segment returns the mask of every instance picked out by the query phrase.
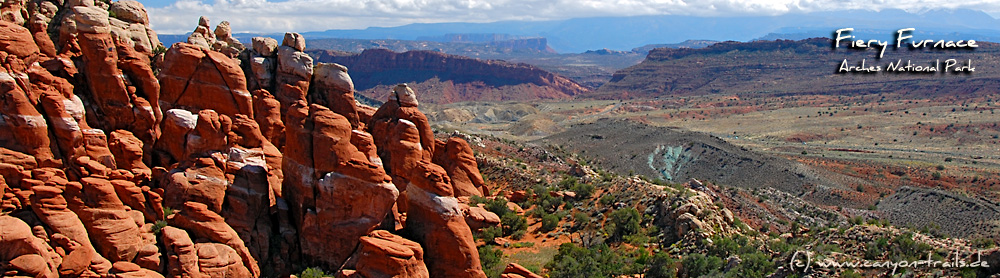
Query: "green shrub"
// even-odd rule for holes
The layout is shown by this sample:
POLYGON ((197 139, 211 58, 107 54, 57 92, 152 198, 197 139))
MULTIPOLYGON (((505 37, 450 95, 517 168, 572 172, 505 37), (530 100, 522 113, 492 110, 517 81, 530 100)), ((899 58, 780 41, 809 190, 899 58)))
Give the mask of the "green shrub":
POLYGON ((755 252, 753 253, 741 255, 742 262, 735 268, 726 274, 731 277, 752 278, 763 278, 775 270, 775 264, 771 258, 765 254, 760 252, 755 252))
POLYGON ((879 237, 874 242, 870 242, 866 244, 866 248, 864 258, 870 260, 879 259, 884 252, 889 246, 889 240, 883 237, 879 237))
POLYGON ((503 231, 501 227, 489 227, 483 229, 478 233, 475 234, 476 238, 484 240, 486 242, 491 242, 497 237, 503 236, 503 231))
POLYGON ((536 244, 533 242, 517 242, 512 245, 513 248, 525 248, 532 247, 536 244))
POLYGON ((493 248, 494 247, 489 245, 485 245, 478 248, 478 251, 483 270, 485 271, 488 277, 499 277, 505 266, 501 263, 504 254, 502 250, 493 248))
POLYGON ((297 276, 301 278, 320 278, 330 276, 332 276, 332 274, 328 274, 323 270, 317 267, 311 267, 304 270, 298 275, 297 276))
POLYGON ((719 273, 724 265, 723 259, 711 255, 707 256, 699 253, 693 253, 683 258, 683 271, 688 275, 685 277, 699 277, 705 275, 713 275, 719 273))
POLYGON ((847 269, 849 270, 846 270, 839 275, 840 278, 860 278, 864 277, 863 275, 853 271, 854 270, 847 269))
POLYGON ((677 277, 677 268, 675 259, 665 252, 661 252, 654 255, 648 265, 648 268, 645 273, 645 277, 650 278, 672 278, 677 277))
POLYGON ((541 223, 542 222, 541 230, 544 232, 552 231, 553 230, 558 226, 559 218, 559 217, 554 214, 547 214, 542 217, 541 223))
POLYGON ((511 234, 510 237, 515 240, 519 240, 523 238, 523 237, 526 233, 526 230, 518 230, 511 234))
POLYGON ((604 243, 591 248, 587 248, 579 247, 572 243, 565 243, 560 245, 558 253, 553 258, 553 260, 546 264, 545 268, 550 270, 549 277, 556 278, 597 277, 616 277, 631 274, 637 274, 642 271, 633 266, 634 259, 627 257, 623 257, 621 252, 612 249, 604 243))
POLYGON ((609 216, 608 221, 613 225, 610 230, 609 241, 614 242, 621 241, 626 236, 635 234, 641 231, 641 224, 640 226, 641 217, 638 211, 634 208, 629 207, 613 211, 609 216))
POLYGON ((973 247, 984 249, 991 248, 995 246, 996 246, 996 244, 994 240, 990 238, 978 237, 971 239, 971 243, 973 247))
POLYGON ((501 225, 504 236, 509 236, 519 231, 526 230, 528 226, 527 221, 523 216, 518 215, 515 213, 508 213, 501 216, 501 225))
POLYGON ((154 225, 152 229, 152 232, 157 235, 159 235, 163 228, 167 226, 167 222, 162 220, 157 220, 154 225))
POLYGON ((579 183, 575 185, 569 189, 577 194, 577 198, 582 199, 587 199, 592 196, 595 189, 595 185, 584 183, 579 183))
POLYGON ((590 222, 590 218, 589 215, 583 212, 577 212, 573 214, 573 216, 574 221, 573 230, 580 230, 587 226, 590 222))
POLYGON ((614 196, 612 195, 603 195, 599 200, 600 204, 604 205, 606 206, 611 204, 614 200, 614 196))
POLYGON ((167 51, 167 48, 162 45, 157 45, 153 50, 153 54, 156 55, 164 53, 167 51))

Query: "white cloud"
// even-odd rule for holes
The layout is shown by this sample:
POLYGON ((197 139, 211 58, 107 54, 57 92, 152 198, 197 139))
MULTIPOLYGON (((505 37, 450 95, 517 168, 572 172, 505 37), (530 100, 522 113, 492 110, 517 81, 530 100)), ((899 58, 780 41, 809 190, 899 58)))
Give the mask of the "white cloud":
POLYGON ((913 12, 939 8, 968 8, 982 10, 994 15, 1000 15, 1000 0, 957 1, 947 0, 773 0, 567 0, 373 0, 294 0, 280 1, 254 0, 179 0, 168 7, 148 9, 153 28, 163 34, 176 34, 189 32, 196 26, 199 16, 208 16, 214 24, 225 20, 230 22, 234 32, 299 32, 335 29, 361 29, 374 26, 382 27, 397 26, 413 23, 456 22, 489 22, 505 20, 545 20, 603 16, 618 16, 663 14, 709 16, 772 15, 794 12, 857 9, 879 10, 889 8, 903 9, 913 12))

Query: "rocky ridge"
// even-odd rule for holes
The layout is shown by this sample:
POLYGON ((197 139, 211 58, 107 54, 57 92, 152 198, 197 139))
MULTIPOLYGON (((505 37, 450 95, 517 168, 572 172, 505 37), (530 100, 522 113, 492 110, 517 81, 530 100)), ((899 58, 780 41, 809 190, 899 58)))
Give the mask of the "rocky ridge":
POLYGON ((419 110, 415 92, 404 84, 397 87, 381 108, 359 105, 354 99, 354 85, 346 66, 315 62, 305 51, 304 37, 288 32, 280 45, 274 39, 254 38, 249 48, 233 38, 227 21, 210 31, 210 21, 203 17, 187 41, 165 48, 159 43, 141 3, 129 0, 114 2, 40 0, 5 2, 0 23, 0 136, 0 272, 4 276, 61 277, 284 277, 311 265, 336 271, 339 277, 485 277, 470 230, 499 224, 496 214, 464 204, 469 197, 489 194, 468 143, 460 138, 435 139, 425 116, 419 110))
POLYGON ((341 64, 351 69, 357 76, 354 81, 361 93, 376 100, 384 99, 392 86, 398 83, 410 83, 416 90, 433 92, 423 97, 427 102, 440 104, 467 101, 497 101, 555 99, 566 99, 589 91, 589 89, 567 78, 531 65, 493 60, 483 60, 431 51, 410 51, 399 53, 384 49, 368 49, 358 54, 333 51, 309 50, 310 55, 315 56, 317 61, 341 64))

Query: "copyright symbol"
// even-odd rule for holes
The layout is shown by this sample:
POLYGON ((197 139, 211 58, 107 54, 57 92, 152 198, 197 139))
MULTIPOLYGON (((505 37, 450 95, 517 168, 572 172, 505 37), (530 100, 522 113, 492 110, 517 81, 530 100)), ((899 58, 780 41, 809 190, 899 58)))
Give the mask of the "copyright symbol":
POLYGON ((789 262, 789 268, 791 271, 800 270, 803 272, 807 272, 811 265, 811 256, 808 251, 800 251, 802 250, 794 252, 789 262))

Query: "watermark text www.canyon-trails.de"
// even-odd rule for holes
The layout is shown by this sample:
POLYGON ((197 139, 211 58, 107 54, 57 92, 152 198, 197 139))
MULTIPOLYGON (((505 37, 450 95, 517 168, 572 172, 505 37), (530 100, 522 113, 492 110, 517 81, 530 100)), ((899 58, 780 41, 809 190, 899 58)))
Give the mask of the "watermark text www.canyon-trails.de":
POLYGON ((812 267, 821 268, 836 268, 869 269, 879 268, 886 269, 892 268, 892 276, 901 268, 909 268, 913 269, 922 268, 931 268, 942 269, 953 268, 957 269, 962 268, 989 268, 990 266, 987 261, 983 261, 981 252, 977 252, 973 257, 976 261, 968 261, 960 257, 959 252, 953 252, 954 255, 940 260, 932 258, 932 253, 928 253, 926 259, 916 260, 881 261, 863 260, 859 260, 840 262, 831 259, 813 261, 812 252, 799 250, 795 252, 792 256, 789 262, 789 269, 793 271, 800 270, 807 273, 812 267))

